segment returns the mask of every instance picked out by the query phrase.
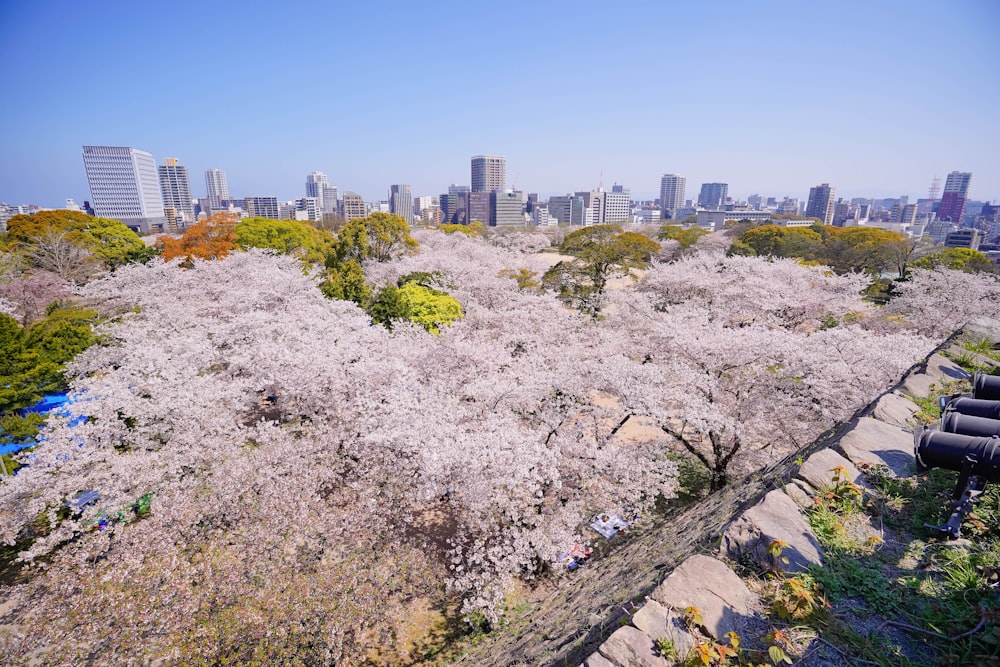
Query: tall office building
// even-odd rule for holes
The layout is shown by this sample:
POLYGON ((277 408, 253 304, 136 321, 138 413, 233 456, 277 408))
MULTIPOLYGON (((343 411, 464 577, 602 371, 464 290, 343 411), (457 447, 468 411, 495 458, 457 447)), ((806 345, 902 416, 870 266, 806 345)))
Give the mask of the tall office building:
POLYGON ((684 202, 686 179, 680 175, 674 174, 666 174, 661 178, 660 199, 660 207, 663 212, 663 217, 672 217, 672 211, 684 207, 684 202))
POLYGON ((467 185, 450 184, 448 188, 448 194, 458 194, 471 192, 471 187, 467 185))
POLYGON ((190 189, 190 184, 186 167, 178 165, 176 158, 165 158, 165 165, 159 165, 158 172, 161 195, 164 208, 173 208, 182 219, 182 226, 194 221, 194 207, 190 189))
POLYGON ((165 218, 155 161, 150 153, 129 147, 95 146, 83 146, 83 159, 92 199, 95 215, 120 220, 125 224, 145 232, 163 229, 165 218))
POLYGON ((968 172, 962 172, 952 171, 947 177, 944 189, 938 209, 937 218, 941 220, 949 220, 960 225, 966 202, 968 190, 972 174, 968 172))
POLYGON ((503 190, 505 182, 505 157, 480 155, 472 157, 471 164, 471 172, 472 192, 489 192, 495 190, 503 190))
POLYGON ((499 227, 504 226, 525 226, 524 209, 524 198, 521 192, 493 190, 490 194, 491 218, 491 225, 499 227))
POLYGON ((338 187, 326 185, 323 188, 322 209, 324 213, 338 213, 338 204, 339 196, 338 187))
POLYGON ((605 206, 604 222, 608 224, 618 224, 629 221, 631 216, 631 212, 630 191, 621 186, 616 185, 611 193, 605 193, 604 208, 605 206))
POLYGON ((310 173, 306 176, 305 189, 306 198, 315 198, 319 203, 321 209, 325 210, 324 195, 324 190, 329 184, 325 174, 319 171, 310 173))
POLYGON ((405 218, 408 224, 413 225, 413 200, 409 184, 394 184, 390 185, 389 196, 389 203, 390 213, 399 215, 405 218))
POLYGON ((356 193, 348 191, 343 194, 343 217, 348 221, 355 219, 361 219, 367 217, 367 211, 365 203, 362 197, 356 193))
POLYGON ((230 196, 225 172, 220 169, 210 169, 205 172, 206 187, 207 197, 210 209, 214 211, 223 209, 223 200, 230 201, 230 196))
POLYGON ((805 216, 818 218, 825 225, 829 225, 833 223, 835 204, 834 196, 835 188, 830 186, 827 182, 809 189, 810 190, 805 212, 805 216))
POLYGON ((703 183, 700 192, 698 199, 698 205, 707 209, 719 209, 725 204, 728 197, 728 184, 724 183, 703 183))
POLYGON ((477 221, 481 222, 484 226, 492 226, 493 222, 491 212, 491 203, 490 192, 472 191, 474 192, 467 193, 468 199, 467 219, 470 223, 477 221))

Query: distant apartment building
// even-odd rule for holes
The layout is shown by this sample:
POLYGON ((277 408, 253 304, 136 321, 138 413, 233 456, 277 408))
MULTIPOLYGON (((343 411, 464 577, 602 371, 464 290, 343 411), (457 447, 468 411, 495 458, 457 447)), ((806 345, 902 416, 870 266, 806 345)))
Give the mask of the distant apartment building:
POLYGON ((467 185, 463 185, 451 184, 448 188, 448 194, 458 194, 467 193, 471 192, 471 187, 467 185))
POLYGON ((164 164, 158 166, 158 177, 163 205, 166 213, 167 207, 174 210, 174 220, 167 219, 168 227, 172 221, 179 229, 194 221, 194 207, 187 170, 185 166, 177 165, 177 158, 166 158, 164 164))
POLYGON ((505 158, 500 156, 477 155, 471 159, 471 192, 486 192, 505 189, 505 158))
POLYGON ((809 199, 808 197, 805 213, 806 217, 813 217, 817 218, 825 225, 830 225, 833 223, 835 203, 834 198, 835 188, 826 183, 810 188, 809 199))
POLYGON ((220 169, 208 169, 205 173, 206 188, 208 203, 210 209, 207 213, 225 208, 223 201, 227 201, 231 199, 228 188, 227 180, 225 172, 220 169))
POLYGON ((941 220, 948 220, 960 224, 965 206, 972 174, 968 172, 962 172, 952 171, 947 177, 938 210, 937 217, 941 220))
POLYGON ((728 184, 724 183, 703 183, 698 198, 698 206, 708 209, 719 209, 726 203, 728 196, 728 184))
POLYGON ((846 221, 852 217, 852 205, 850 202, 846 201, 841 198, 834 205, 832 224, 836 226, 843 226, 846 221))
POLYGON ((413 200, 409 184, 392 184, 389 190, 389 212, 405 218, 408 224, 412 225, 414 219, 413 200))
POLYGON ((83 159, 95 215, 118 220, 129 226, 144 232, 163 230, 165 217, 156 164, 150 153, 129 147, 101 146, 83 146, 83 159))
POLYGON ((367 209, 364 201, 362 197, 356 193, 348 191, 344 193, 342 202, 344 219, 349 221, 355 219, 362 219, 367 217, 367 209))
POLYGON ((670 217, 673 211, 684 207, 685 199, 684 200, 685 192, 686 179, 680 175, 674 174, 666 174, 661 177, 660 198, 660 206, 664 217, 670 217))
POLYGON ((329 185, 327 177, 323 172, 316 171, 306 175, 305 186, 305 196, 308 198, 313 198, 318 201, 321 211, 325 209, 324 201, 325 195, 325 190, 329 185))
POLYGON ((277 198, 269 196, 247 196, 244 200, 244 210, 249 217, 256 217, 274 219, 281 219, 280 210, 277 198))

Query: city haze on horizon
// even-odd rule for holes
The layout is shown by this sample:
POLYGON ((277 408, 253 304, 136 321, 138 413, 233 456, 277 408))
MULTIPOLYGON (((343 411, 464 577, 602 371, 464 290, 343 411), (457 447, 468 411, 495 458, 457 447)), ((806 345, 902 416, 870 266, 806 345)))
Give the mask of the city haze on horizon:
POLYGON ((290 2, 279 10, 259 2, 205 6, 181 0, 167 9, 117 2, 90 7, 64 1, 0 6, 0 22, 8 28, 0 49, 0 82, 10 94, 0 113, 0 201, 54 208, 90 197, 81 154, 83 145, 131 146, 188 167, 194 197, 205 196, 204 171, 225 170, 233 196, 270 195, 285 200, 304 196, 306 174, 324 171, 332 185, 371 200, 387 199, 390 184, 410 184, 413 195, 438 195, 452 183, 470 185, 469 159, 476 154, 506 156, 506 186, 548 195, 623 184, 636 200, 655 199, 664 173, 686 176, 690 200, 701 183, 724 182, 737 200, 752 194, 805 198, 811 186, 829 182, 841 197, 926 197, 932 179, 954 171, 973 172, 969 199, 1000 201, 1000 122, 1000 46, 991 35, 1000 18, 1000 3, 978 0, 949 3, 704 3, 685 6, 641 2, 616 13, 597 3, 546 5, 511 2, 504 13, 441 3, 330 7, 290 2))

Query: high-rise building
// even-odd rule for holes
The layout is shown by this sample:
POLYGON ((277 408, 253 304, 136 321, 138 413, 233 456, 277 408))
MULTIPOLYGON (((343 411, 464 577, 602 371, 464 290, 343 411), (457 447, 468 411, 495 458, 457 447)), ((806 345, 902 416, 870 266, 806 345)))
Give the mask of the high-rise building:
POLYGON ((321 210, 325 210, 324 198, 325 190, 328 186, 327 176, 323 173, 318 171, 307 174, 305 184, 305 194, 307 198, 315 198, 319 203, 321 210))
POLYGON ((618 224, 629 221, 631 216, 631 210, 630 191, 622 186, 616 185, 611 193, 605 193, 604 208, 605 206, 604 219, 605 223, 610 224, 618 224))
POLYGON ((245 205, 245 210, 249 217, 257 217, 275 219, 280 219, 280 211, 277 199, 276 197, 262 196, 249 196, 244 199, 245 205))
POLYGON ((473 157, 471 161, 471 192, 489 192, 495 190, 503 190, 505 183, 505 157, 479 155, 473 157))
POLYGON ((582 208, 579 209, 579 219, 572 217, 571 224, 580 224, 584 226, 589 226, 605 224, 605 202, 607 193, 602 190, 601 191, 581 192, 574 193, 576 197, 582 199, 582 208))
POLYGON ((356 193, 348 191, 343 194, 343 215, 346 220, 361 219, 367 217, 367 211, 365 203, 362 197, 356 193))
POLYGON ((467 185, 463 185, 451 184, 448 188, 448 194, 458 194, 471 192, 471 187, 467 185))
POLYGON ((666 174, 661 178, 660 199, 660 207, 663 212, 663 217, 672 217, 672 210, 684 208, 684 200, 686 181, 685 177, 675 174, 666 174))
POLYGON ((409 184, 394 184, 390 185, 389 196, 389 209, 391 213, 404 217, 408 224, 412 225, 414 217, 413 212, 413 200, 409 184))
POLYGON ((525 225, 524 210, 525 201, 521 192, 495 190, 490 193, 491 211, 491 224, 498 227, 505 226, 521 226, 525 225))
POLYGON ((417 217, 424 218, 424 212, 437 205, 434 197, 427 195, 413 197, 413 206, 412 208, 415 219, 417 217))
POLYGON ((165 165, 159 165, 158 172, 161 195, 164 208, 171 208, 176 211, 175 215, 179 215, 182 220, 181 227, 194 221, 194 207, 190 189, 190 184, 186 167, 177 164, 177 158, 165 158, 165 165))
POLYGON ((296 219, 302 219, 312 221, 318 221, 322 220, 323 211, 318 198, 309 196, 295 200, 295 210, 297 214, 296 219))
POLYGON ((118 219, 128 226, 137 228, 144 232, 162 229, 166 221, 155 161, 150 153, 129 147, 95 146, 83 146, 83 158, 96 216, 118 219))
POLYGON ((938 209, 937 216, 939 220, 949 220, 960 225, 967 198, 968 190, 972 174, 968 172, 960 172, 954 171, 948 174, 938 209))
POLYGON ((491 205, 490 192, 473 191, 467 194, 468 198, 468 207, 467 218, 469 222, 478 221, 487 226, 492 226, 491 205))
POLYGON ((322 209, 324 213, 337 213, 339 196, 338 187, 327 185, 323 187, 322 209))
POLYGON ((728 197, 728 184, 724 183, 703 183, 700 192, 698 199, 698 205, 704 208, 718 210, 725 204, 728 197))
POLYGON ((830 186, 827 182, 809 189, 810 190, 805 212, 805 216, 818 218, 825 225, 833 224, 835 202, 834 198, 835 188, 830 186))
POLYGON ((230 201, 230 196, 225 172, 220 169, 210 169, 205 172, 207 198, 209 202, 209 206, 212 211, 224 209, 223 201, 230 201))

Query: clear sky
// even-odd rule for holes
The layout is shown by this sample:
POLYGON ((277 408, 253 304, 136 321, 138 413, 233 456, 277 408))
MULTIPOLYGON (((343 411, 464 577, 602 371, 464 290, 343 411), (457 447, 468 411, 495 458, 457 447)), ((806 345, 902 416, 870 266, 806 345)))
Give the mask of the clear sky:
POLYGON ((90 199, 81 156, 83 144, 133 146, 188 166, 194 196, 205 196, 204 169, 224 168, 233 196, 273 195, 285 200, 304 195, 305 174, 323 170, 333 184, 369 199, 384 199, 390 183, 411 183, 414 195, 439 194, 451 183, 470 183, 469 158, 479 153, 507 156, 507 185, 546 195, 625 183, 637 198, 654 198, 664 172, 687 176, 687 198, 696 198, 701 182, 727 181, 731 195, 805 196, 810 186, 829 181, 840 196, 926 196, 932 178, 953 170, 973 172, 970 198, 1000 201, 1000 3, 996 0, 744 0, 576 2, 288 1, 283 2, 0 0, 0 201, 59 207, 67 197, 90 199))

